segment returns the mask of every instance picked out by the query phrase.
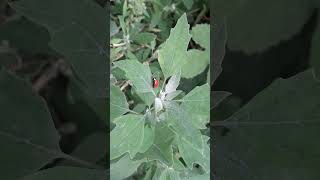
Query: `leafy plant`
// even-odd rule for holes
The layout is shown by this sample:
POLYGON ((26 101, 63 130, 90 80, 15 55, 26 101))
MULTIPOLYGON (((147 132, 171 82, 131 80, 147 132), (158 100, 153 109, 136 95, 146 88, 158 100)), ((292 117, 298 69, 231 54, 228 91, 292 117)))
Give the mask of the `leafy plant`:
POLYGON ((83 87, 84 91, 94 97, 102 98, 107 95, 107 90, 105 84, 107 68, 106 59, 107 50, 105 47, 106 32, 108 32, 108 26, 105 20, 107 16, 107 12, 97 4, 89 0, 75 1, 63 1, 63 0, 54 2, 37 0, 25 1, 22 0, 15 3, 11 3, 11 6, 20 14, 28 17, 37 23, 45 26, 48 30, 51 36, 50 46, 58 52, 64 55, 66 60, 73 68, 78 83, 80 87, 83 87), (88 13, 92 14, 90 18, 86 15, 88 13), (64 13, 55 13, 58 11, 63 12, 64 13))
MULTIPOLYGON (((215 179, 299 179, 303 178, 310 179, 318 179, 317 165, 318 161, 316 157, 319 150, 318 144, 313 140, 319 130, 319 80, 317 76, 318 70, 317 64, 320 60, 313 54, 318 52, 315 41, 318 37, 318 33, 316 29, 313 39, 311 51, 311 67, 288 78, 275 78, 270 85, 263 89, 233 114, 221 121, 217 120, 218 108, 212 110, 215 115, 212 124, 214 132, 214 140, 213 145, 215 152, 215 179)), ((227 2, 215 1, 215 17, 220 23, 220 19, 225 17, 228 28, 228 37, 227 46, 232 50, 258 54, 281 41, 291 38, 302 27, 306 20, 317 7, 314 1, 273 1, 268 1, 253 2, 249 1, 235 2, 229 7, 227 2), (275 6, 277 8, 265 8, 275 6)), ((221 102, 221 98, 214 94, 217 103, 221 102)), ((219 48, 219 44, 213 43, 219 48)))
MULTIPOLYGON (((216 166, 217 178, 224 177, 228 179, 240 178, 253 179, 300 179, 305 177, 309 179, 318 179, 319 175, 316 165, 318 161, 315 157, 319 151, 319 145, 312 140, 319 133, 319 82, 314 77, 312 69, 305 71, 287 79, 277 79, 272 84, 257 95, 248 103, 232 116, 224 121, 220 123, 222 125, 229 128, 230 132, 224 137, 219 133, 215 134, 215 151, 217 155, 216 166)), ((217 126, 219 123, 215 122, 217 126)))
MULTIPOLYGON (((21 179, 90 179, 101 180, 107 177, 106 151, 105 132, 98 132, 104 128, 91 130, 81 135, 87 137, 70 153, 65 152, 66 150, 61 148, 61 137, 64 131, 54 119, 56 115, 43 94, 39 93, 35 86, 32 78, 11 71, 10 67, 1 64, 0 79, 0 112, 1 116, 0 135, 2 149, 0 155, 0 159, 3 163, 0 168, 1 178, 10 180, 21 179)), ((103 109, 103 120, 105 120, 105 107, 107 95, 107 67, 106 55, 108 50, 105 46, 105 41, 109 28, 105 20, 107 13, 102 7, 90 0, 72 1, 54 1, 22 0, 8 3, 17 12, 16 16, 1 27, 1 40, 8 41, 8 48, 12 46, 18 49, 15 53, 19 62, 26 60, 29 54, 33 58, 40 54, 44 57, 49 56, 54 59, 66 59, 73 71, 73 75, 70 79, 74 87, 68 86, 75 101, 79 97, 91 108, 94 115, 90 117, 90 124, 98 124, 100 110, 103 109), (20 35, 25 32, 24 36, 20 35)), ((65 106, 62 102, 60 107, 71 108, 65 106)), ((69 98, 66 104, 71 105, 69 98)), ((74 121, 78 120, 74 115, 74 121)))
MULTIPOLYGON (((45 164, 55 159, 60 158, 66 159, 82 166, 99 168, 99 166, 92 163, 64 153, 59 149, 59 136, 55 128, 45 103, 41 98, 33 93, 29 84, 7 72, 2 69, 0 76, 0 80, 1 88, 0 93, 4 96, 1 96, 1 103, 3 119, 1 123, 1 144, 3 147, 0 159, 7 163, 1 166, 2 177, 6 179, 16 179, 32 173, 39 169, 45 164), (8 156, 12 154, 15 156, 8 156)), ((36 174, 31 177, 36 177, 39 175, 36 174)), ((105 171, 100 170, 102 175, 105 171)), ((103 154, 99 157, 102 158, 103 154)))
MULTIPOLYGON (((210 179, 210 158, 209 137, 202 131, 207 129, 206 125, 209 121, 210 101, 210 87, 205 78, 199 85, 192 86, 190 92, 185 92, 179 88, 182 82, 201 74, 206 74, 209 62, 210 36, 209 24, 197 24, 190 29, 186 12, 180 16, 165 41, 158 39, 162 32, 154 32, 155 28, 152 23, 155 19, 149 19, 150 15, 154 16, 158 6, 170 7, 170 3, 156 1, 152 3, 140 2, 140 7, 151 7, 155 8, 141 8, 139 12, 127 9, 130 7, 135 7, 132 1, 123 1, 123 3, 115 4, 123 7, 123 14, 114 13, 114 29, 118 29, 111 39, 111 53, 113 51, 111 85, 111 123, 114 127, 110 133, 111 179, 125 179, 131 177, 136 177, 140 179, 210 179), (201 47, 190 47, 191 39, 201 47), (132 17, 141 16, 141 14, 146 15, 141 19, 133 21, 132 17), (151 21, 151 25, 142 25, 141 21, 151 21), (159 87, 154 86, 153 78, 159 81, 159 87), (144 51, 140 54, 139 50, 144 51)), ((162 14, 159 19, 168 15, 162 14)))

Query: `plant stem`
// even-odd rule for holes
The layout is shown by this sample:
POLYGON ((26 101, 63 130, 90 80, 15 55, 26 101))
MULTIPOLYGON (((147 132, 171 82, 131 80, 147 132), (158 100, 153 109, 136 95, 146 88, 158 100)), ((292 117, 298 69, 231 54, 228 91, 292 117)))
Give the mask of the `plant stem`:
POLYGON ((129 80, 128 80, 121 86, 120 90, 123 91, 129 84, 129 80))
POLYGON ((206 6, 204 5, 203 4, 203 9, 202 10, 197 17, 194 23, 194 25, 199 23, 203 16, 206 14, 207 10, 206 6))

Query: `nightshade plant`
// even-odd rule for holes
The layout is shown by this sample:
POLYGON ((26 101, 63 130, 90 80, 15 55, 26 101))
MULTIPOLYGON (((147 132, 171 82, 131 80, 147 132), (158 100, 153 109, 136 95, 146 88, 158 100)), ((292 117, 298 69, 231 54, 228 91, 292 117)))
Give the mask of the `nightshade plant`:
MULTIPOLYGON (((226 38, 224 30, 215 24, 213 26, 214 44, 210 47, 209 39, 208 9, 206 0, 112 0, 110 30, 107 23, 108 11, 92 0, 16 0, 9 3, 16 14, 0 27, 0 39, 7 41, 9 45, 28 53, 44 53, 54 59, 62 58, 72 67, 72 75, 67 88, 73 96, 67 101, 84 101, 105 124, 110 127, 111 141, 111 179, 197 179, 209 179, 209 172, 216 179, 239 179, 254 180, 285 179, 296 180, 301 179, 316 180, 320 179, 318 167, 320 147, 316 140, 319 135, 320 103, 319 62, 319 22, 312 37, 311 60, 311 68, 286 79, 278 79, 258 94, 235 114, 223 121, 216 121, 216 115, 212 117, 211 126, 221 126, 228 127, 228 133, 221 134, 215 129, 211 142, 216 159, 213 173, 209 169, 209 142, 207 125, 209 118, 209 83, 211 87, 222 70, 221 66, 226 38), (110 77, 111 109, 110 117, 105 108, 109 94, 105 84, 110 77), (110 57, 111 61, 111 77, 107 73, 109 49, 106 40, 109 30, 111 39, 110 57), (213 50, 212 61, 213 68, 208 69, 210 48, 213 50), (159 87, 153 86, 153 77, 159 81, 159 87), (209 78, 209 70, 214 75, 209 78), (11 34, 24 34, 17 37, 11 34)), ((105 180, 107 175, 107 166, 105 146, 105 132, 96 133, 88 137, 70 154, 65 153, 60 144, 60 136, 47 102, 32 90, 31 78, 9 72, 1 57, 0 86, 0 141, 1 179, 10 180, 54 180, 58 179, 97 180, 105 180), (90 150, 90 158, 86 150, 90 150)), ((226 16, 226 23, 228 27, 228 47, 232 50, 240 50, 247 53, 257 53, 277 44, 282 40, 287 40, 297 33, 319 6, 319 0, 251 0, 230 2, 222 0, 216 0, 213 11, 217 17, 226 16)), ((230 93, 219 91, 211 91, 212 111, 230 93)), ((84 120, 90 124, 94 123, 92 117, 84 120)), ((1 54, 6 50, 1 47, 1 54)), ((214 23, 219 21, 216 17, 214 23)))
MULTIPOLYGON (((111 52, 114 52, 114 59, 112 59, 110 93, 111 100, 110 123, 113 128, 110 133, 110 155, 111 163, 110 172, 112 180, 119 180, 134 176, 140 179, 164 179, 168 180, 187 179, 210 179, 210 159, 209 136, 203 130, 207 129, 206 125, 209 123, 210 101, 209 71, 206 70, 210 60, 210 24, 197 24, 190 28, 186 13, 182 13, 171 30, 168 37, 162 41, 158 42, 156 33, 144 32, 148 27, 139 27, 139 21, 131 21, 135 14, 135 3, 131 1, 124 1, 122 15, 117 16, 120 27, 111 39, 111 52), (188 93, 179 88, 183 79, 192 78, 202 73, 208 78, 202 83, 191 88, 188 93), (134 50, 138 46, 146 48, 147 58, 140 57, 134 50), (159 88, 153 87, 153 78, 159 79, 159 88), (189 46, 191 41, 200 47, 189 46)), ((146 11, 137 15, 146 14, 149 9, 141 8, 146 11)))
MULTIPOLYGON (((14 72, 8 72, 8 68, 1 63, 0 82, 0 140, 1 150, 0 159, 3 163, 0 167, 1 179, 12 180, 44 179, 49 180, 61 179, 94 180, 105 180, 108 175, 106 155, 106 132, 101 132, 111 125, 111 179, 135 178, 140 179, 209 179, 209 145, 208 130, 205 126, 209 119, 209 87, 207 83, 209 58, 209 38, 208 9, 203 0, 111 1, 116 4, 111 19, 110 29, 107 23, 108 11, 93 0, 19 0, 8 3, 15 12, 15 17, 9 20, 0 31, 1 38, 20 49, 29 52, 41 52, 54 60, 58 59, 68 64, 73 73, 65 77, 68 81, 63 88, 66 104, 76 104, 80 101, 87 106, 94 115, 83 119, 88 126, 103 120, 102 127, 79 143, 72 152, 67 153, 61 144, 61 134, 49 102, 33 90, 33 79, 14 72), (110 57, 112 61, 112 69, 110 89, 111 97, 111 108, 110 119, 106 118, 107 113, 106 104, 109 97, 107 86, 109 75, 107 71, 109 50, 106 39, 110 30, 111 41, 110 57), (21 39, 14 36, 2 35, 7 34, 24 34, 21 39), (159 80, 159 87, 153 86, 153 78, 159 80), (175 28, 169 33, 171 26, 175 28), (32 30, 25 30, 26 26, 32 30), (200 81, 193 80, 200 77, 200 81), (188 80, 192 81, 191 86, 188 80)), ((62 111, 69 108, 59 101, 57 105, 62 111)), ((82 115, 81 108, 75 108, 73 111, 82 115)), ((71 115, 72 121, 77 121, 79 117, 71 115)))

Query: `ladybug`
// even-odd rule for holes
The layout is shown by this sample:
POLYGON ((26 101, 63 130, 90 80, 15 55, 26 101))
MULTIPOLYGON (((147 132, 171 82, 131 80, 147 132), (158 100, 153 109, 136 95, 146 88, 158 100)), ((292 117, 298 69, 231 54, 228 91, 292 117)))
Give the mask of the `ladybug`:
POLYGON ((153 76, 152 80, 152 84, 153 88, 158 88, 159 84, 159 81, 155 78, 153 76))

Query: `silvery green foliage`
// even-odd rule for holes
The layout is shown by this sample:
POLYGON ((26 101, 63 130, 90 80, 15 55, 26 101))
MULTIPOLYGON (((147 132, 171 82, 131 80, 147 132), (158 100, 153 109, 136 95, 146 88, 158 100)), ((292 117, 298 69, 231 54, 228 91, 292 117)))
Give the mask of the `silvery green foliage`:
MULTIPOLYGON (((203 37, 198 35, 203 33, 203 26, 198 26, 190 32, 185 13, 178 20, 176 25, 171 31, 169 38, 155 50, 158 54, 158 58, 160 75, 163 74, 165 81, 161 81, 158 89, 152 86, 152 81, 154 68, 147 63, 141 63, 139 59, 132 54, 128 53, 129 58, 113 62, 113 65, 121 69, 124 73, 125 79, 131 87, 138 95, 146 106, 145 112, 138 113, 119 106, 119 113, 128 112, 114 120, 116 126, 111 132, 111 159, 116 161, 114 165, 122 163, 122 158, 134 165, 133 169, 137 169, 137 165, 133 162, 144 162, 149 165, 156 164, 156 173, 151 179, 179 179, 183 177, 181 173, 192 171, 194 162, 199 164, 205 173, 209 173, 210 165, 208 137, 202 134, 200 130, 205 128, 205 124, 209 122, 210 100, 210 88, 207 83, 193 88, 189 93, 183 96, 183 91, 179 89, 183 71, 187 71, 191 66, 186 66, 192 59, 185 58, 192 55, 196 50, 188 51, 187 47, 191 38, 191 34, 195 34, 194 39, 201 44, 205 44, 204 37, 209 34, 205 33, 203 37), (187 165, 186 168, 178 158, 179 155, 187 165)), ((208 64, 206 57, 209 57, 208 51, 198 52, 202 54, 203 60, 208 64)), ((149 42, 140 38, 138 42, 149 42)), ((193 176, 201 175, 193 172, 193 176)))

